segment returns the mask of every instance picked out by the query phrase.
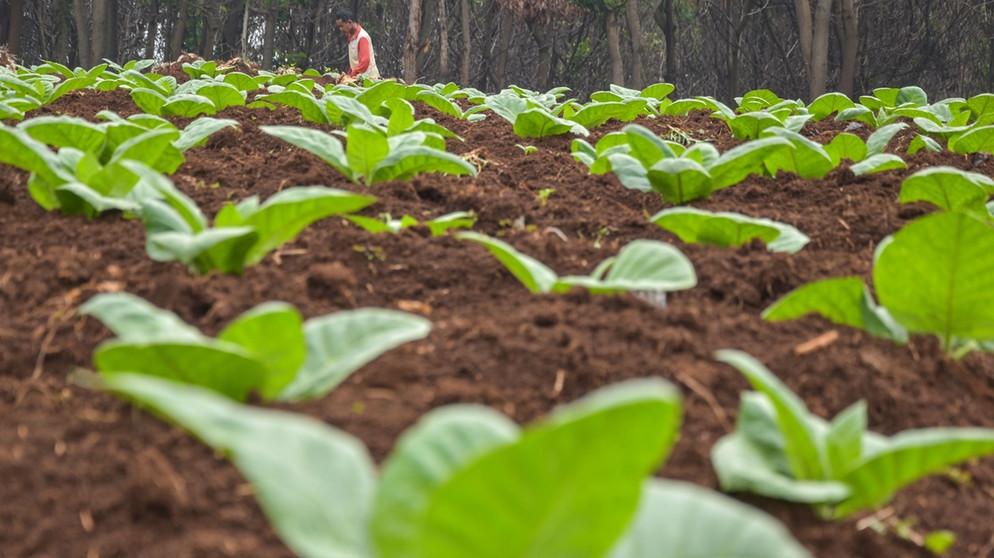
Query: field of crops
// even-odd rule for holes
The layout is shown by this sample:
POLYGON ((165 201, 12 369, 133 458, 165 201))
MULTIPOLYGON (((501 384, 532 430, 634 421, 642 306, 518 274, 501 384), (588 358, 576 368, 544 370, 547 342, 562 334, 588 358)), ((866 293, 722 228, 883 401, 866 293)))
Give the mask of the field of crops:
POLYGON ((994 378, 994 231, 986 204, 994 190, 994 95, 934 101, 917 88, 883 89, 856 101, 830 94, 808 105, 757 90, 732 107, 659 84, 641 92, 615 88, 581 104, 564 91, 483 93, 451 86, 335 85, 330 76, 282 75, 202 64, 149 68, 129 67, 0 69, 0 446, 0 554, 15 556, 159 557, 278 556, 567 557, 734 556, 849 558, 935 555, 988 557, 994 548, 994 378), (253 413, 243 403, 294 414, 253 413), (653 476, 711 488, 645 480, 653 476))

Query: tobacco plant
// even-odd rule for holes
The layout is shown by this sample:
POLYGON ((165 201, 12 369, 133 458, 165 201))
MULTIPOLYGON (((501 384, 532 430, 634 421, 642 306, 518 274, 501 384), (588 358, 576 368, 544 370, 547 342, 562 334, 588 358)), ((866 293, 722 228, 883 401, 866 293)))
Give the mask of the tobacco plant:
POLYGON ((633 291, 666 292, 688 289, 696 285, 696 276, 692 264, 679 250, 663 242, 648 240, 636 240, 623 247, 618 255, 602 261, 589 276, 559 276, 545 264, 516 250, 505 242, 475 232, 460 232, 455 235, 457 239, 474 241, 483 245, 532 293, 564 293, 575 287, 583 287, 593 294, 613 294, 633 291))
POLYGON ((726 350, 717 352, 717 359, 739 369, 756 391, 743 393, 735 431, 721 438, 712 450, 712 459, 722 490, 751 492, 774 498, 811 504, 823 518, 844 518, 865 509, 876 509, 888 503, 901 488, 926 476, 978 457, 994 454, 994 430, 978 428, 933 428, 909 430, 887 437, 867 430, 867 411, 865 401, 856 402, 829 422, 809 412, 803 401, 760 363, 744 352, 726 350))
POLYGON ((94 367, 105 377, 126 373, 136 373, 201 386, 239 401, 255 391, 266 400, 295 401, 322 397, 359 368, 393 347, 426 337, 432 327, 428 320, 405 312, 373 308, 338 312, 306 320, 291 305, 280 302, 264 303, 238 316, 214 338, 206 336, 173 313, 159 308, 136 296, 125 293, 108 293, 95 296, 80 307, 81 314, 94 316, 118 336, 100 345, 93 354, 94 367))
POLYGON ((345 215, 346 219, 367 231, 373 233, 397 233, 404 229, 422 224, 428 228, 432 236, 440 236, 450 229, 461 229, 472 228, 476 221, 476 214, 471 211, 461 211, 449 213, 429 220, 421 222, 409 215, 405 215, 398 219, 393 219, 390 214, 380 214, 376 218, 357 215, 345 215))
POLYGON ((246 407, 202 389, 157 378, 123 373, 89 382, 146 406, 184 428, 227 457, 245 474, 276 533, 302 558, 356 557, 361 558, 499 558, 531 556, 547 558, 650 558, 664 554, 672 558, 808 558, 808 553, 775 521, 752 508, 696 486, 649 478, 675 442, 683 408, 677 390, 659 380, 634 380, 601 389, 522 429, 492 409, 475 405, 453 405, 431 411, 401 437, 377 479, 373 462, 361 441, 320 421, 284 412, 246 407))
POLYGON ((757 238, 765 242, 770 252, 797 253, 809 242, 809 238, 793 226, 767 219, 750 217, 734 212, 712 212, 686 207, 676 207, 663 210, 650 217, 650 221, 675 234, 684 242, 708 244, 725 247, 730 246, 738 247, 757 238))

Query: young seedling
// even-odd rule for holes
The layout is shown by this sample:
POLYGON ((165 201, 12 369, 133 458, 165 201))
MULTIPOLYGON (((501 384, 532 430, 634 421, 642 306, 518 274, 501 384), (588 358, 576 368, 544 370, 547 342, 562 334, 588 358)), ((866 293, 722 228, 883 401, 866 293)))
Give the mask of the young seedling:
POLYGON ((346 215, 346 219, 371 233, 398 233, 404 229, 421 224, 427 226, 433 236, 440 236, 450 229, 465 229, 472 228, 476 221, 476 214, 471 211, 462 211, 449 213, 427 221, 421 222, 409 215, 405 215, 399 219, 393 219, 390 214, 381 214, 375 218, 356 215, 346 215))
POLYGON ((355 557, 360 558, 497 558, 532 556, 546 558, 654 558, 664 551, 669 558, 746 556, 733 548, 766 558, 810 558, 777 521, 750 507, 697 486, 651 478, 676 440, 683 407, 677 390, 660 380, 634 380, 603 388, 522 429, 499 413, 478 405, 453 405, 433 410, 402 435, 377 480, 374 464, 362 442, 322 421, 285 412, 243 406, 198 387, 140 375, 119 374, 88 382, 148 407, 186 429, 232 461, 246 477, 276 533, 301 558, 355 557))
POLYGON ((625 246, 616 257, 609 258, 600 263, 589 276, 568 276, 560 277, 546 265, 531 257, 519 252, 505 242, 474 232, 456 233, 456 238, 473 241, 482 244, 527 288, 533 293, 564 293, 577 286, 585 287, 591 294, 613 294, 634 291, 668 292, 692 288, 697 283, 692 263, 678 250, 663 242, 647 240, 636 240, 625 246))
POLYGON ((403 312, 374 308, 334 313, 304 321, 298 311, 288 304, 277 302, 265 303, 240 315, 214 338, 206 336, 171 312, 160 309, 136 296, 125 293, 108 293, 95 296, 80 307, 80 314, 94 316, 118 336, 100 345, 93 354, 94 367, 106 378, 121 373, 136 373, 198 385, 243 402, 251 391, 257 392, 266 400, 292 401, 322 397, 357 369, 396 346, 425 337, 431 329, 429 320, 403 312))
POLYGON ((933 428, 905 431, 888 438, 867 430, 866 403, 859 400, 829 422, 810 413, 803 402, 760 363, 745 353, 725 349, 717 353, 716 358, 739 369, 756 391, 743 393, 735 431, 719 440, 712 451, 712 460, 723 491, 747 491, 774 498, 812 504, 823 518, 843 518, 865 509, 875 509, 888 503, 899 489, 921 478, 966 461, 994 453, 994 430, 978 428, 933 428))
POLYGON ((797 253, 809 242, 809 238, 793 226, 767 219, 753 218, 735 212, 712 212, 686 207, 678 207, 663 210, 652 216, 649 220, 675 234, 684 242, 708 244, 725 247, 730 246, 738 247, 757 238, 765 242, 770 252, 797 253))

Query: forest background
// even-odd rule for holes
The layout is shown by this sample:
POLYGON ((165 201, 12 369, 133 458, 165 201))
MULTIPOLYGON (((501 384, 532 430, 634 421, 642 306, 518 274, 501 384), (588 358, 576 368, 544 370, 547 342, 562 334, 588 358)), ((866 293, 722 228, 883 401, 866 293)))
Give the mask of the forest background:
POLYGON ((335 12, 350 9, 372 37, 378 65, 384 75, 425 83, 450 82, 492 93, 512 84, 539 91, 567 85, 579 99, 612 83, 636 89, 662 80, 674 84, 682 96, 710 95, 727 102, 751 89, 769 88, 782 97, 809 100, 826 91, 840 91, 853 98, 877 88, 918 85, 935 100, 994 91, 994 0, 0 0, 0 42, 25 65, 51 60, 72 66, 92 67, 105 59, 121 62, 134 59, 176 60, 184 51, 220 61, 240 56, 267 69, 293 65, 322 71, 347 69, 346 39, 334 24, 335 12))

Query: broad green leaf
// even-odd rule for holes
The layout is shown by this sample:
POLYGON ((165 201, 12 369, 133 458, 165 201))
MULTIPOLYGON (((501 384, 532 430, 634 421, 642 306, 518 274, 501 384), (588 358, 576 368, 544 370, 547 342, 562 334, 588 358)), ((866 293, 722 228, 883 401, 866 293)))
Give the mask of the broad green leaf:
POLYGON ((303 558, 372 558, 367 528, 375 489, 374 465, 362 443, 351 436, 320 421, 299 415, 239 405, 203 389, 158 379, 129 374, 118 374, 103 381, 103 387, 149 407, 190 432, 230 459, 251 484, 255 495, 275 531, 294 552, 303 558), (287 474, 287 464, 293 464, 292 474, 287 474))
POLYGON ((907 154, 914 154, 922 149, 926 149, 929 152, 937 152, 943 149, 940 144, 930 137, 919 134, 915 136, 909 144, 907 154))
POLYGON ((676 154, 668 144, 651 131, 639 125, 629 125, 622 128, 631 149, 630 155, 639 161, 646 169, 650 168, 659 161, 665 158, 676 158, 676 154))
POLYGON ((212 103, 217 110, 221 110, 230 106, 244 106, 246 98, 244 93, 235 86, 221 81, 215 81, 197 89, 197 94, 206 98, 212 103))
POLYGON ((666 115, 683 116, 687 115, 691 110, 702 110, 706 108, 706 103, 698 99, 688 98, 690 99, 680 99, 675 101, 667 106, 661 112, 666 115))
POLYGON ((217 339, 240 346, 262 365, 265 371, 262 383, 255 387, 265 399, 273 399, 291 382, 304 362, 306 354, 306 345, 302 327, 302 317, 294 307, 285 303, 269 302, 258 306, 242 314, 229 324, 218 334, 217 339))
POLYGON ((662 100, 672 92, 676 88, 673 84, 661 82, 649 86, 643 89, 639 94, 641 97, 650 98, 658 100, 662 100))
POLYGON ((247 255, 257 241, 257 234, 251 227, 227 227, 210 229, 194 234, 179 232, 169 232, 149 233, 147 239, 148 244, 154 246, 154 250, 149 251, 150 256, 160 261, 177 260, 189 265, 193 271, 199 274, 205 274, 214 269, 226 274, 241 274, 244 269, 247 255), (168 258, 158 258, 157 255, 166 255, 168 258))
POLYGON ((566 292, 573 285, 586 286, 593 294, 601 294, 634 291, 668 292, 692 288, 698 283, 693 265, 682 252, 667 243, 651 240, 635 240, 626 245, 611 263, 606 275, 601 279, 596 271, 590 277, 570 276, 561 278, 553 288, 553 292, 566 292))
POLYGON ((994 249, 994 229, 987 223, 964 213, 939 213, 917 219, 894 234, 893 239, 879 254, 873 270, 874 282, 881 304, 909 331, 933 333, 939 336, 944 348, 950 350, 953 338, 980 340, 994 339, 994 258, 989 257, 994 249))
POLYGON ((958 136, 951 138, 948 143, 948 148, 955 153, 961 153, 963 154, 981 152, 994 153, 994 126, 984 126, 980 127, 976 127, 958 136))
POLYGON ((370 87, 364 89, 355 99, 367 107, 374 113, 378 113, 382 104, 389 99, 402 98, 407 87, 395 81, 387 80, 383 80, 370 87))
POLYGON ((18 127, 25 131, 33 138, 49 145, 57 147, 73 147, 82 151, 99 155, 107 134, 103 127, 80 118, 69 116, 40 116, 31 118, 18 127))
POLYGON ((462 240, 470 240, 484 245, 528 290, 535 294, 550 292, 558 278, 556 273, 539 261, 516 250, 505 242, 474 232, 460 232, 455 234, 456 238, 462 240))
POLYGON ((866 158, 868 154, 867 144, 862 139, 855 135, 843 132, 836 135, 829 144, 825 145, 824 148, 831 158, 834 165, 838 166, 842 159, 848 159, 854 162, 859 162, 866 158))
POLYGON ((363 126, 353 125, 348 128, 347 135, 347 147, 346 156, 349 166, 356 175, 364 177, 369 184, 373 183, 373 179, 376 167, 390 152, 388 141, 382 133, 363 126))
POLYGON ((966 103, 966 106, 974 119, 978 119, 987 114, 994 113, 994 94, 990 93, 983 93, 970 98, 966 103))
POLYGON ((877 121, 876 117, 871 109, 864 106, 856 106, 843 110, 836 116, 835 120, 840 121, 857 120, 865 123, 874 128, 877 126, 877 121))
POLYGON ((819 121, 834 113, 840 113, 844 110, 856 106, 846 95, 836 92, 829 92, 818 97, 808 105, 808 112, 813 116, 813 120, 819 121))
POLYGON ((808 237, 792 226, 767 219, 749 217, 738 213, 726 212, 717 213, 686 207, 676 207, 663 210, 651 217, 650 221, 675 234, 683 241, 691 243, 698 242, 720 246, 740 246, 756 238, 763 240, 771 252, 781 251, 795 253, 804 247, 809 241, 808 237))
POLYGON ((962 125, 964 126, 948 126, 937 124, 931 120, 923 118, 915 118, 914 121, 921 131, 931 136, 943 139, 948 139, 954 136, 970 130, 972 126, 962 125))
POLYGON ((909 126, 905 123, 896 123, 881 127, 874 131, 868 138, 866 143, 868 155, 873 155, 883 153, 887 145, 894 136, 902 130, 909 126))
POLYGON ((162 113, 191 118, 195 118, 203 114, 212 115, 216 113, 217 109, 212 100, 201 95, 188 94, 175 94, 168 98, 162 106, 162 113))
POLYGON ((867 428, 867 409, 865 401, 858 401, 840 413, 832 420, 829 430, 826 435, 826 447, 832 478, 840 477, 849 470, 850 466, 862 456, 863 450, 863 441, 867 428))
POLYGON ((896 169, 904 169, 908 168, 907 163, 898 155, 887 153, 877 153, 870 156, 858 163, 851 165, 850 170, 857 176, 864 174, 896 169))
POLYGON ((434 410, 423 416, 416 425, 404 433, 398 441, 393 452, 384 463, 372 521, 372 530, 377 548, 383 558, 413 558, 424 555, 423 550, 414 544, 423 534, 425 516, 434 490, 475 459, 499 447, 513 442, 520 437, 517 425, 499 413, 483 406, 453 405, 434 410))
POLYGON ((332 215, 355 212, 373 203, 376 198, 321 186, 288 188, 267 199, 253 214, 245 216, 244 225, 252 227, 258 235, 257 242, 248 253, 246 264, 251 265, 259 262, 270 252, 282 244, 296 237, 299 232, 315 221, 332 215))
POLYGON ((37 175, 42 179, 52 185, 63 182, 56 173, 57 163, 56 155, 43 143, 31 137, 25 131, 0 124, 0 162, 28 171, 37 175))
POLYGON ((241 91, 253 91, 259 89, 259 85, 251 77, 244 73, 240 72, 232 72, 224 75, 223 77, 223 81, 234 86, 241 91))
POLYGON ((711 459, 722 490, 728 492, 749 492, 777 499, 808 504, 821 504, 841 501, 850 495, 850 489, 843 483, 829 480, 799 480, 774 468, 767 457, 753 442, 740 432, 736 431, 720 438, 711 451, 711 459))
POLYGON ((176 129, 159 128, 157 129, 149 130, 122 143, 115 149, 109 162, 118 162, 127 159, 139 161, 160 172, 173 174, 184 161, 182 153, 173 145, 173 141, 179 139, 180 134, 176 129))
POLYGON ((177 189, 171 180, 142 163, 124 159, 121 164, 133 173, 139 176, 139 183, 132 192, 134 198, 144 204, 148 199, 162 198, 167 206, 172 208, 186 225, 188 229, 180 229, 172 226, 164 228, 156 227, 149 227, 147 216, 143 216, 147 230, 159 232, 167 230, 193 232, 202 232, 206 227, 206 219, 197 204, 190 198, 177 189))
POLYGON ((832 159, 821 145, 797 133, 780 128, 770 128, 766 132, 789 140, 793 145, 795 149, 786 149, 772 152, 764 163, 771 173, 775 173, 780 170, 784 170, 795 173, 804 178, 821 178, 834 168, 832 159))
POLYGON ((453 175, 467 175, 476 176, 477 170, 473 165, 460 157, 431 147, 414 145, 393 150, 377 164, 372 174, 368 178, 368 183, 372 184, 389 180, 400 179, 407 179, 424 172, 437 172, 453 175))
POLYGON ((56 187, 55 191, 62 213, 69 215, 83 215, 92 218, 106 211, 116 210, 124 212, 137 212, 142 207, 138 203, 120 198, 101 194, 89 186, 79 182, 69 182, 56 187))
POLYGON ((520 137, 528 138, 537 137, 544 137, 569 133, 580 135, 588 135, 587 130, 582 125, 559 118, 540 108, 532 108, 519 113, 515 119, 513 127, 515 133, 520 137))
POLYGON ((823 440, 819 439, 805 404, 774 375, 758 361, 749 355, 740 351, 722 350, 716 353, 716 359, 733 366, 743 374, 754 388, 768 397, 776 410, 777 422, 784 439, 784 451, 790 463, 792 476, 798 480, 825 480, 826 468, 823 452, 823 440))
POLYGON ((771 127, 783 127, 783 122, 775 116, 764 111, 743 114, 726 120, 727 123, 735 138, 740 140, 749 139, 757 139, 762 131, 771 127))
POLYGON ((632 156, 622 153, 612 153, 607 155, 607 159, 610 163, 610 167, 623 185, 628 188, 646 192, 654 190, 650 182, 645 168, 641 162, 632 156))
POLYGON ((105 375, 123 372, 132 372, 202 386, 239 401, 244 401, 251 390, 264 384, 266 372, 262 364, 255 359, 251 353, 234 344, 204 338, 196 340, 165 340, 143 339, 132 341, 111 340, 103 344, 94 352, 93 361, 96 368, 105 375))
POLYGON ((348 178, 354 182, 357 177, 350 167, 340 140, 330 134, 317 130, 293 126, 259 126, 261 131, 277 137, 293 145, 311 152, 341 172, 348 178))
POLYGON ((185 322, 174 313, 161 309, 139 297, 130 293, 98 293, 77 309, 80 314, 94 316, 117 336, 122 341, 127 342, 172 340, 177 341, 195 341, 205 339, 199 330, 185 322))
POLYGON ((424 90, 417 93, 415 99, 428 105, 445 114, 458 118, 464 118, 463 111, 451 100, 433 91, 424 90))
POLYGON ((994 180, 982 174, 963 171, 954 167, 942 166, 933 166, 919 171, 904 180, 901 186, 900 202, 928 201, 943 209, 952 211, 960 209, 981 209, 994 191, 994 180))
POLYGON ((349 220, 368 232, 376 234, 383 233, 397 233, 404 228, 411 226, 416 225, 417 221, 412 218, 413 222, 405 223, 404 219, 396 220, 387 220, 357 215, 346 215, 345 219, 349 220))
POLYGON ((527 429, 517 442, 497 448, 469 463, 433 492, 424 521, 423 535, 411 545, 422 550, 422 556, 434 558, 509 558, 591 558, 603 556, 626 529, 637 509, 643 478, 656 467, 675 440, 681 417, 681 398, 671 386, 657 380, 633 380, 605 388, 550 415, 545 421, 527 429))
POLYGON ((907 342, 907 331, 894 320, 885 308, 878 306, 860 277, 844 277, 818 281, 806 284, 792 291, 767 308, 762 314, 763 318, 772 321, 795 319, 811 313, 816 313, 834 323, 862 329, 876 336, 902 343, 907 342))
POLYGON ((930 474, 975 458, 994 454, 994 430, 975 428, 932 428, 928 429, 904 431, 892 437, 882 450, 867 455, 852 467, 842 480, 853 489, 851 497, 840 503, 834 510, 834 517, 844 517, 865 508, 874 508, 886 503, 898 489, 930 474))
POLYGON ((683 158, 675 158, 660 160, 647 170, 646 175, 653 191, 660 193, 666 201, 676 204, 682 204, 700 198, 709 196, 712 190, 712 182, 711 177, 705 168, 695 161, 683 158))
POLYGON ((472 227, 476 222, 476 215, 471 211, 461 211, 446 214, 430 220, 424 223, 428 226, 432 236, 442 236, 447 230, 454 229, 467 229, 472 227))
POLYGON ((217 119, 209 117, 202 117, 193 121, 182 130, 179 138, 173 141, 173 145, 182 152, 186 151, 192 147, 199 145, 214 133, 228 127, 237 128, 239 123, 235 120, 227 119, 217 119))
POLYGON ((714 164, 709 166, 708 170, 712 180, 712 191, 737 184, 751 174, 762 170, 762 162, 775 153, 793 149, 793 145, 789 140, 775 137, 770 137, 746 142, 723 153, 714 164))
POLYGON ((899 106, 907 103, 911 103, 917 106, 924 106, 928 104, 927 95, 924 90, 916 86, 907 86, 900 89, 897 94, 894 101, 894 106, 899 106))
POLYGON ((627 104, 619 102, 611 102, 607 103, 592 103, 587 105, 567 119, 578 123, 587 129, 594 128, 603 124, 613 118, 620 121, 626 121, 631 120, 631 116, 633 111, 631 106, 627 104))
POLYGON ((389 122, 387 130, 387 134, 391 136, 399 134, 411 128, 415 123, 413 106, 405 100, 400 98, 393 98, 383 102, 383 105, 387 107, 390 111, 389 122))
MULTIPOLYGON (((329 123, 330 119, 326 113, 325 103, 319 101, 312 95, 305 94, 298 91, 282 91, 284 92, 262 95, 257 95, 256 101, 263 101, 282 104, 296 108, 301 111, 301 116, 308 121, 322 124, 329 123)), ((277 128, 273 126, 266 126, 266 128, 277 128)))
POLYGON ((424 318, 403 312, 374 308, 338 312, 309 320, 303 325, 307 346, 307 357, 296 377, 279 396, 279 400, 290 401, 318 398, 325 395, 353 372, 378 357, 385 352, 402 344, 427 337, 431 329, 431 322, 424 318))
POLYGON ((795 540, 784 526, 773 518, 750 506, 690 483, 652 479, 644 484, 638 511, 629 529, 609 554, 608 558, 725 558, 810 558, 810 554, 795 540))

